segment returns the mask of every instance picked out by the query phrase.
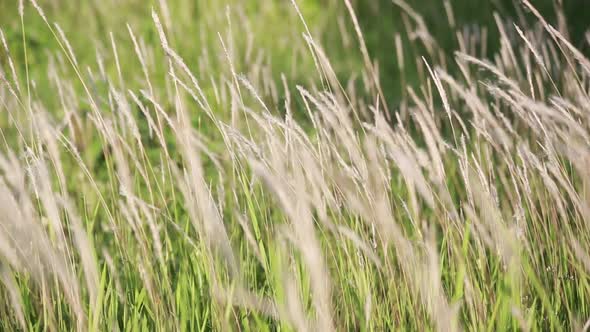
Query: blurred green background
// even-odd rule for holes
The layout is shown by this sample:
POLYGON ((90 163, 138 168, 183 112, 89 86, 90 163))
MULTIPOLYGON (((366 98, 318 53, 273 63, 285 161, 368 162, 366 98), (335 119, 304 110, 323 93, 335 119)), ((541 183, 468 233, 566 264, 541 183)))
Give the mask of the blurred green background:
MULTIPOLYGON (((305 30, 291 2, 287 0, 258 1, 220 0, 85 0, 77 2, 62 0, 38 0, 50 23, 55 22, 63 29, 75 52, 79 62, 88 65, 96 63, 96 53, 107 54, 111 46, 110 33, 118 46, 124 77, 133 77, 138 68, 127 26, 147 45, 158 46, 157 36, 150 12, 152 7, 162 15, 167 32, 171 36, 173 46, 195 71, 201 66, 223 69, 227 64, 217 32, 224 38, 232 37, 232 51, 237 71, 246 72, 258 63, 269 64, 275 79, 284 73, 292 80, 317 81, 318 77, 302 35, 305 30)), ((415 59, 429 54, 416 42, 411 40, 412 19, 390 0, 351 0, 363 32, 370 55, 378 66, 381 83, 388 102, 395 105, 407 83, 411 85, 418 81, 415 59), (399 60, 396 54, 396 34, 404 47, 404 69, 400 70, 399 60)), ((406 2, 421 16, 437 45, 437 52, 451 53, 459 48, 457 31, 488 35, 482 49, 490 58, 499 48, 498 30, 493 15, 498 12, 509 27, 512 21, 521 24, 532 24, 536 21, 517 0, 421 0, 406 2), (450 27, 447 8, 452 8, 455 27, 450 27)), ((343 0, 296 0, 315 40, 320 41, 340 78, 345 82, 361 71, 362 59, 352 23, 343 0)), ((58 44, 29 1, 25 1, 24 22, 31 78, 35 81, 39 94, 51 93, 51 89, 41 89, 47 82, 46 67, 50 57, 58 52, 58 44)), ((588 49, 586 35, 590 2, 585 0, 538 0, 532 2, 550 22, 556 25, 560 24, 557 13, 561 10, 566 18, 564 22, 572 42, 584 52, 588 49)), ((0 4, 0 24, 20 71, 24 71, 23 35, 16 0, 2 0, 0 4)), ((115 70, 111 61, 106 61, 107 71, 115 70)), ((4 54, 0 53, 0 61, 6 62, 4 54)))

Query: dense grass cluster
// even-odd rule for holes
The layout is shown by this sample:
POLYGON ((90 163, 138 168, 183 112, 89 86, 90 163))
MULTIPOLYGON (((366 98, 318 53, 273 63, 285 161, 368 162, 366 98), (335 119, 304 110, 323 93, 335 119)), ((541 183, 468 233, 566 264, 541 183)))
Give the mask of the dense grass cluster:
MULTIPOLYGON (((12 26, 0 26, 0 276, 0 330, 18 330, 346 331, 425 330, 588 330, 590 314, 590 60, 569 40, 565 16, 556 5, 556 22, 548 21, 526 0, 516 5, 528 18, 517 21, 494 14, 498 49, 488 50, 487 30, 458 26, 451 1, 443 1, 455 51, 447 52, 433 36, 421 15, 404 0, 391 2, 406 26, 386 42, 398 67, 400 92, 383 86, 382 72, 367 46, 355 3, 330 1, 324 15, 315 1, 270 1, 258 8, 239 1, 227 7, 216 1, 202 1, 203 20, 192 22, 181 13, 189 2, 159 0, 138 26, 131 23, 112 33, 101 31, 102 20, 87 23, 106 36, 85 42, 97 51, 79 50, 68 41, 75 28, 63 29, 52 15, 59 15, 60 1, 18 2, 12 26), (334 24, 340 39, 326 38, 325 28, 334 24), (336 52, 345 60, 331 61, 336 52)), ((114 10, 107 1, 95 11, 114 10)))

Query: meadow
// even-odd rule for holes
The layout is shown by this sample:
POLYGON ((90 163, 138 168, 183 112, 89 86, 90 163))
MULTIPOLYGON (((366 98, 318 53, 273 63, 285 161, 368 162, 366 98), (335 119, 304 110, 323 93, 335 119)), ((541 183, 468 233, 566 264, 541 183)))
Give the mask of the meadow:
POLYGON ((583 20, 583 1, 405 1, 301 0, 277 1, 201 0, 86 0, 76 3, 64 0, 0 1, 0 331, 462 331, 588 331, 590 324, 590 62, 587 56, 590 36, 583 20))

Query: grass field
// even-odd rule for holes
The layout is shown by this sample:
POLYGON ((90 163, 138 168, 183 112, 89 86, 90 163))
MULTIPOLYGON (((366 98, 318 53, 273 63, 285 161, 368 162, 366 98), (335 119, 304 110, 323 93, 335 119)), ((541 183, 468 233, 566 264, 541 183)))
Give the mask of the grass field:
POLYGON ((478 9, 469 1, 411 1, 293 0, 289 1, 85 0, 76 7, 66 0, 0 1, 0 330, 51 331, 318 331, 461 330, 588 331, 590 322, 590 61, 586 56, 590 36, 571 7, 524 1, 483 1, 478 9))

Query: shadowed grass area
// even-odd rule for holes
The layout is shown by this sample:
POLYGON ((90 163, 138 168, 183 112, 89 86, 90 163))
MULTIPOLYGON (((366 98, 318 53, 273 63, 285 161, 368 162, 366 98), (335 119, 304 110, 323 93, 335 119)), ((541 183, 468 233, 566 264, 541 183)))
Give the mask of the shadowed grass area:
POLYGON ((455 1, 408 3, 401 1, 147 1, 87 1, 76 7, 63 0, 0 2, 0 316, 1 330, 60 330, 131 331, 142 330, 221 331, 548 330, 584 330, 588 328, 590 285, 588 170, 590 159, 590 124, 588 86, 590 62, 585 55, 585 27, 570 4, 455 1))

